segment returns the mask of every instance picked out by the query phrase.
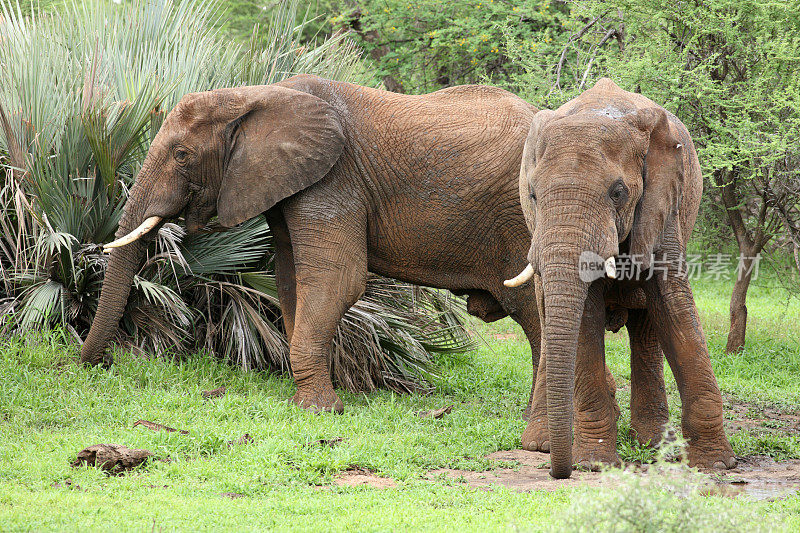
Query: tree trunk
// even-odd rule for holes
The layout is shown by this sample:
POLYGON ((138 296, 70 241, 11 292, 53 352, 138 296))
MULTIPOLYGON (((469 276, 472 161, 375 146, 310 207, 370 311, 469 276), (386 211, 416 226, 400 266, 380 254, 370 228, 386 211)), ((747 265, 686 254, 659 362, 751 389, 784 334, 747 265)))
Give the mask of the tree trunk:
POLYGON ((720 169, 714 172, 715 183, 721 188, 721 196, 738 245, 739 253, 739 266, 736 273, 736 279, 730 301, 730 328, 726 348, 726 353, 733 353, 742 350, 745 344, 747 317, 746 296, 753 274, 753 261, 759 261, 756 257, 763 249, 769 238, 765 232, 765 227, 767 211, 767 200, 763 197, 754 231, 749 231, 744 222, 744 217, 740 206, 741 202, 736 191, 736 175, 734 171, 720 169))
POLYGON ((744 256, 740 256, 741 272, 737 272, 737 277, 734 286, 730 302, 730 329, 727 341, 726 350, 727 353, 734 353, 740 351, 744 348, 745 342, 747 319, 747 312, 746 299, 747 293, 752 277, 752 272, 750 268, 754 259, 744 256))

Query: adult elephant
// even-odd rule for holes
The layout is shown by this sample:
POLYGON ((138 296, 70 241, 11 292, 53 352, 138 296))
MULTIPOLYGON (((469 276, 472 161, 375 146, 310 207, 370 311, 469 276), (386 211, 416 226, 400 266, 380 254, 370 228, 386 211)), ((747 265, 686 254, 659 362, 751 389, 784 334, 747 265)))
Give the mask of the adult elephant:
POLYGON ((127 201, 112 250, 95 319, 81 352, 83 362, 110 364, 105 349, 118 324, 146 246, 139 237, 152 237, 163 221, 183 215, 189 232, 200 230, 214 214, 228 228, 265 212, 275 240, 277 285, 290 349, 291 368, 299 389, 292 400, 305 409, 343 411, 343 405, 332 386, 327 361, 329 345, 342 315, 363 295, 368 271, 417 284, 443 288, 468 296, 467 311, 488 321, 510 315, 522 326, 530 342, 535 366, 539 352, 539 321, 532 287, 515 290, 503 286, 503 280, 523 268, 530 237, 519 205, 518 176, 524 142, 536 109, 509 92, 485 86, 454 87, 423 96, 407 96, 301 74, 274 85, 223 89, 185 96, 169 115, 152 144, 127 201))
MULTIPOLYGON (((626 312, 634 352, 633 381, 649 375, 652 384, 660 383, 662 349, 675 376, 682 401, 682 430, 689 443, 689 462, 693 465, 730 469, 737 462, 723 430, 722 401, 687 276, 685 261, 686 242, 695 222, 702 191, 702 178, 696 152, 688 131, 678 119, 642 95, 627 92, 605 78, 588 91, 554 111, 544 110, 535 115, 525 146, 520 176, 520 199, 532 238, 526 268, 509 285, 518 285, 534 278, 542 318, 542 361, 537 378, 533 411, 522 444, 533 449, 548 440, 553 477, 569 478, 574 460, 617 462, 614 402, 604 383, 604 327, 608 320, 607 309, 611 303, 615 313, 626 312), (578 417, 573 441, 573 403, 578 417)), ((656 422, 666 416, 666 398, 662 388, 632 390, 633 419, 655 413, 656 422)))

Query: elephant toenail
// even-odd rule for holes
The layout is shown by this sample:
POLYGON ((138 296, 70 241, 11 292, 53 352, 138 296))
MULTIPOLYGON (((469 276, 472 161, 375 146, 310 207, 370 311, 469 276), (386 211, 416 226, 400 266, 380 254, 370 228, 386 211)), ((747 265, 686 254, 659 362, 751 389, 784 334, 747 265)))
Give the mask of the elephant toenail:
POLYGON ((725 469, 727 468, 726 464, 722 461, 717 461, 713 464, 713 468, 716 469, 725 469))

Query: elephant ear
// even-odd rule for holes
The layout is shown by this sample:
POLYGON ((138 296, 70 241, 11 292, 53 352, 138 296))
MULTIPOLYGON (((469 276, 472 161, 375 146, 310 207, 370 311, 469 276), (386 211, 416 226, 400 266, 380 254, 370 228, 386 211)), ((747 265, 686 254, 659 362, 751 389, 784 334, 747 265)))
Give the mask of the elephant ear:
POLYGON ((535 221, 534 216, 535 212, 529 178, 530 174, 535 168, 538 160, 541 156, 545 146, 539 142, 542 130, 547 123, 555 117, 555 112, 551 110, 541 110, 534 115, 525 144, 523 151, 519 180, 519 193, 523 212, 529 231, 532 236, 535 228, 535 221))
POLYGON ((327 102, 310 94, 282 87, 267 86, 256 88, 245 88, 244 102, 236 116, 225 128, 225 148, 221 186, 217 201, 217 213, 220 224, 231 227, 268 210, 280 201, 299 192, 320 180, 329 172, 344 150, 344 136, 338 115, 327 102))
POLYGON ((662 238, 669 225, 677 223, 682 193, 684 168, 683 161, 683 146, 671 131, 668 116, 662 108, 653 107, 641 110, 627 119, 649 137, 643 168, 643 192, 635 212, 630 244, 630 255, 642 259, 642 270, 649 269, 652 253, 657 250, 662 242, 662 238))

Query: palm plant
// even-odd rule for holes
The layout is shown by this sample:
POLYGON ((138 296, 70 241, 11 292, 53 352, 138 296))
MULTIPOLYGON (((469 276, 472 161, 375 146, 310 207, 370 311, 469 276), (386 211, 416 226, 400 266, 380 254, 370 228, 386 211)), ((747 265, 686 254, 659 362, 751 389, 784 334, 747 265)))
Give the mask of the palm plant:
MULTIPOLYGON (((46 327, 63 327, 79 341, 87 332, 97 306, 106 258, 98 244, 113 238, 127 193, 167 112, 185 93, 225 86, 272 83, 296 72, 310 72, 338 79, 365 80, 356 52, 341 35, 308 49, 298 44, 304 25, 297 25, 297 0, 283 1, 274 12, 265 34, 255 27, 249 47, 226 41, 215 29, 215 5, 193 0, 149 0, 118 7, 98 3, 74 4, 52 15, 25 18, 5 0, 0 0, 0 156, 5 170, 0 195, 0 318, 5 329, 20 332, 46 327)), ((265 221, 259 217, 225 233, 214 229, 188 238, 179 224, 166 224, 158 234, 138 275, 117 338, 124 345, 158 355, 205 349, 243 368, 288 369, 288 349, 281 323, 271 259, 272 239, 265 221)), ((352 390, 370 390, 382 386, 405 391, 424 385, 433 354, 467 349, 471 342, 461 325, 461 309, 439 292, 377 278, 371 282, 364 298, 346 315, 334 343, 330 365, 336 382, 352 390)))

